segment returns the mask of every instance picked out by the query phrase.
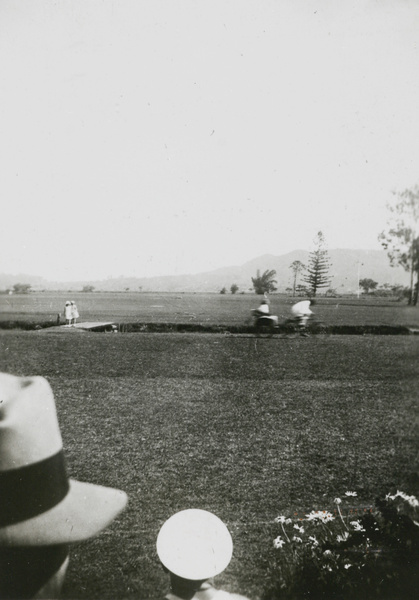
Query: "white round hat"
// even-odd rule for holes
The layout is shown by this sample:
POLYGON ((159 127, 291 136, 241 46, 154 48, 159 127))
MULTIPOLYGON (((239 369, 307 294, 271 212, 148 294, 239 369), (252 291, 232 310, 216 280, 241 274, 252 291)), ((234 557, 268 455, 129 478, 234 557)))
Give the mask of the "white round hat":
POLYGON ((164 523, 157 537, 157 552, 161 562, 172 573, 185 579, 194 580, 204 580, 221 573, 228 565, 232 557, 233 545, 231 536, 225 524, 215 514, 199 509, 189 509, 178 512, 164 523))

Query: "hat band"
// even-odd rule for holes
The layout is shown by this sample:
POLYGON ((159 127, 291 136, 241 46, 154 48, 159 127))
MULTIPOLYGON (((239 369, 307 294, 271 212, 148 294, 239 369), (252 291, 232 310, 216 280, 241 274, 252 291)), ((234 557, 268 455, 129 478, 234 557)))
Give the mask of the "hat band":
POLYGON ((67 478, 63 451, 61 449, 58 453, 42 461, 16 469, 11 470, 0 473, 0 527, 11 525, 39 515, 54 507, 67 495, 69 488, 69 483, 67 478))

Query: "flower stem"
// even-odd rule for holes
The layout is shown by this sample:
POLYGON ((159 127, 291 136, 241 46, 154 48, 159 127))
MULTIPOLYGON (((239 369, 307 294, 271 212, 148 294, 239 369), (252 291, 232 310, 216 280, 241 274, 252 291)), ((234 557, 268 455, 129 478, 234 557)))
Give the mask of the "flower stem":
POLYGON ((348 528, 344 520, 343 519, 340 509, 339 504, 337 504, 337 508, 338 508, 339 515, 343 524, 348 531, 348 528))
POLYGON ((290 540, 286 532, 285 531, 284 527, 282 522, 281 521, 281 526, 283 530, 283 532, 288 541, 289 543, 290 541, 290 540))

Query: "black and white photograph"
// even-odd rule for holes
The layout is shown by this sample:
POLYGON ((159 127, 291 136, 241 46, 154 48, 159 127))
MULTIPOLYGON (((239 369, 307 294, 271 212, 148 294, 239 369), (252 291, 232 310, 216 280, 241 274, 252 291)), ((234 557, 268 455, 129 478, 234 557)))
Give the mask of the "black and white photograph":
POLYGON ((419 1, 412 0, 0 0, 0 600, 416 600, 419 583, 419 1))

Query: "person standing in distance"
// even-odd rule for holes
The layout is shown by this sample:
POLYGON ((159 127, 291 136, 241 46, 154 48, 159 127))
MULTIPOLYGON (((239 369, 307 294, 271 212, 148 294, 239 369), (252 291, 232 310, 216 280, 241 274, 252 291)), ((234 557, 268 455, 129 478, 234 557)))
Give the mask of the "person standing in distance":
POLYGON ((66 326, 69 327, 70 327, 72 320, 72 308, 71 303, 70 301, 66 301, 64 309, 64 317, 66 322, 66 326))
POLYGON ((79 314, 76 303, 73 301, 70 302, 71 306, 71 324, 74 325, 79 317, 79 314))

